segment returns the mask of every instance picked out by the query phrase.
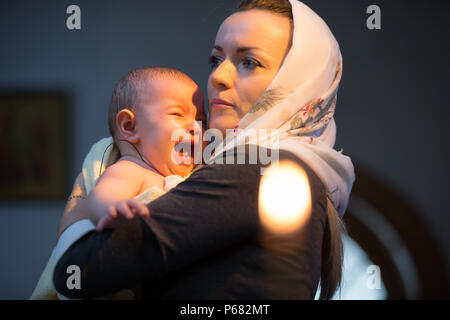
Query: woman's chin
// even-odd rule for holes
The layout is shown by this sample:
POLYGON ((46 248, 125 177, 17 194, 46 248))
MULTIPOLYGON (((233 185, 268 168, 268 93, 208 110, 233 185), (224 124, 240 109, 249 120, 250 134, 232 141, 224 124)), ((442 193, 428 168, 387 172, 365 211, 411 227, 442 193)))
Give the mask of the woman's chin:
POLYGON ((239 119, 235 117, 223 115, 221 116, 211 116, 209 122, 209 128, 219 130, 222 134, 222 138, 225 138, 227 129, 234 129, 237 124, 239 123, 239 119))

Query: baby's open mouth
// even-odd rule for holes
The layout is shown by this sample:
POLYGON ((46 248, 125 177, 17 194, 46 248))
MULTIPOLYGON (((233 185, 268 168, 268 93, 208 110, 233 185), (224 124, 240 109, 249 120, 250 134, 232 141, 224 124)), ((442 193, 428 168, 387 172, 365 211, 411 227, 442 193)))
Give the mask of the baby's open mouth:
POLYGON ((185 140, 176 144, 174 148, 175 153, 181 158, 183 164, 191 164, 193 163, 194 153, 194 140, 192 139, 190 140, 185 140))

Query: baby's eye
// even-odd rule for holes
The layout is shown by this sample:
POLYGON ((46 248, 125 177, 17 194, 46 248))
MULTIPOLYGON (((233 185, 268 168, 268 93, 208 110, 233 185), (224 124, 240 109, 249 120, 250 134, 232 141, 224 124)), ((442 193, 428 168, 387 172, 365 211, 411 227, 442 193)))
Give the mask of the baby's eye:
POLYGON ((169 114, 177 117, 183 117, 183 114, 179 112, 173 112, 169 114))

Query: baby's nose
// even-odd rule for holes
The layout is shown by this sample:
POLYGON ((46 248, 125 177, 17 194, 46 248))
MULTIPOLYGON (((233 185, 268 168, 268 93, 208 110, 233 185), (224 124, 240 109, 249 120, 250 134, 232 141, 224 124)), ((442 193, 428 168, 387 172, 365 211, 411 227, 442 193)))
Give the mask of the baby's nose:
POLYGON ((202 128, 202 126, 201 121, 191 121, 193 122, 189 122, 188 127, 187 125, 186 129, 191 135, 195 135, 199 133, 201 134, 202 128))

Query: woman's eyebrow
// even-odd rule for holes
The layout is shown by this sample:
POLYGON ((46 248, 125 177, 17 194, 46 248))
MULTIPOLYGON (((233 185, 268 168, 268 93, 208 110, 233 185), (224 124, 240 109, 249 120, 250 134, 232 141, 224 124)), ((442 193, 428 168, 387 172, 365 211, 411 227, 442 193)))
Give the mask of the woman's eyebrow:
POLYGON ((240 47, 235 50, 239 53, 240 53, 252 50, 261 50, 260 48, 256 47, 240 47))
MULTIPOLYGON (((261 50, 260 48, 256 47, 250 47, 246 46, 248 47, 240 47, 236 49, 236 52, 239 53, 245 52, 251 50, 261 50)), ((219 51, 224 52, 223 48, 220 46, 216 45, 215 44, 213 48, 219 51)))

